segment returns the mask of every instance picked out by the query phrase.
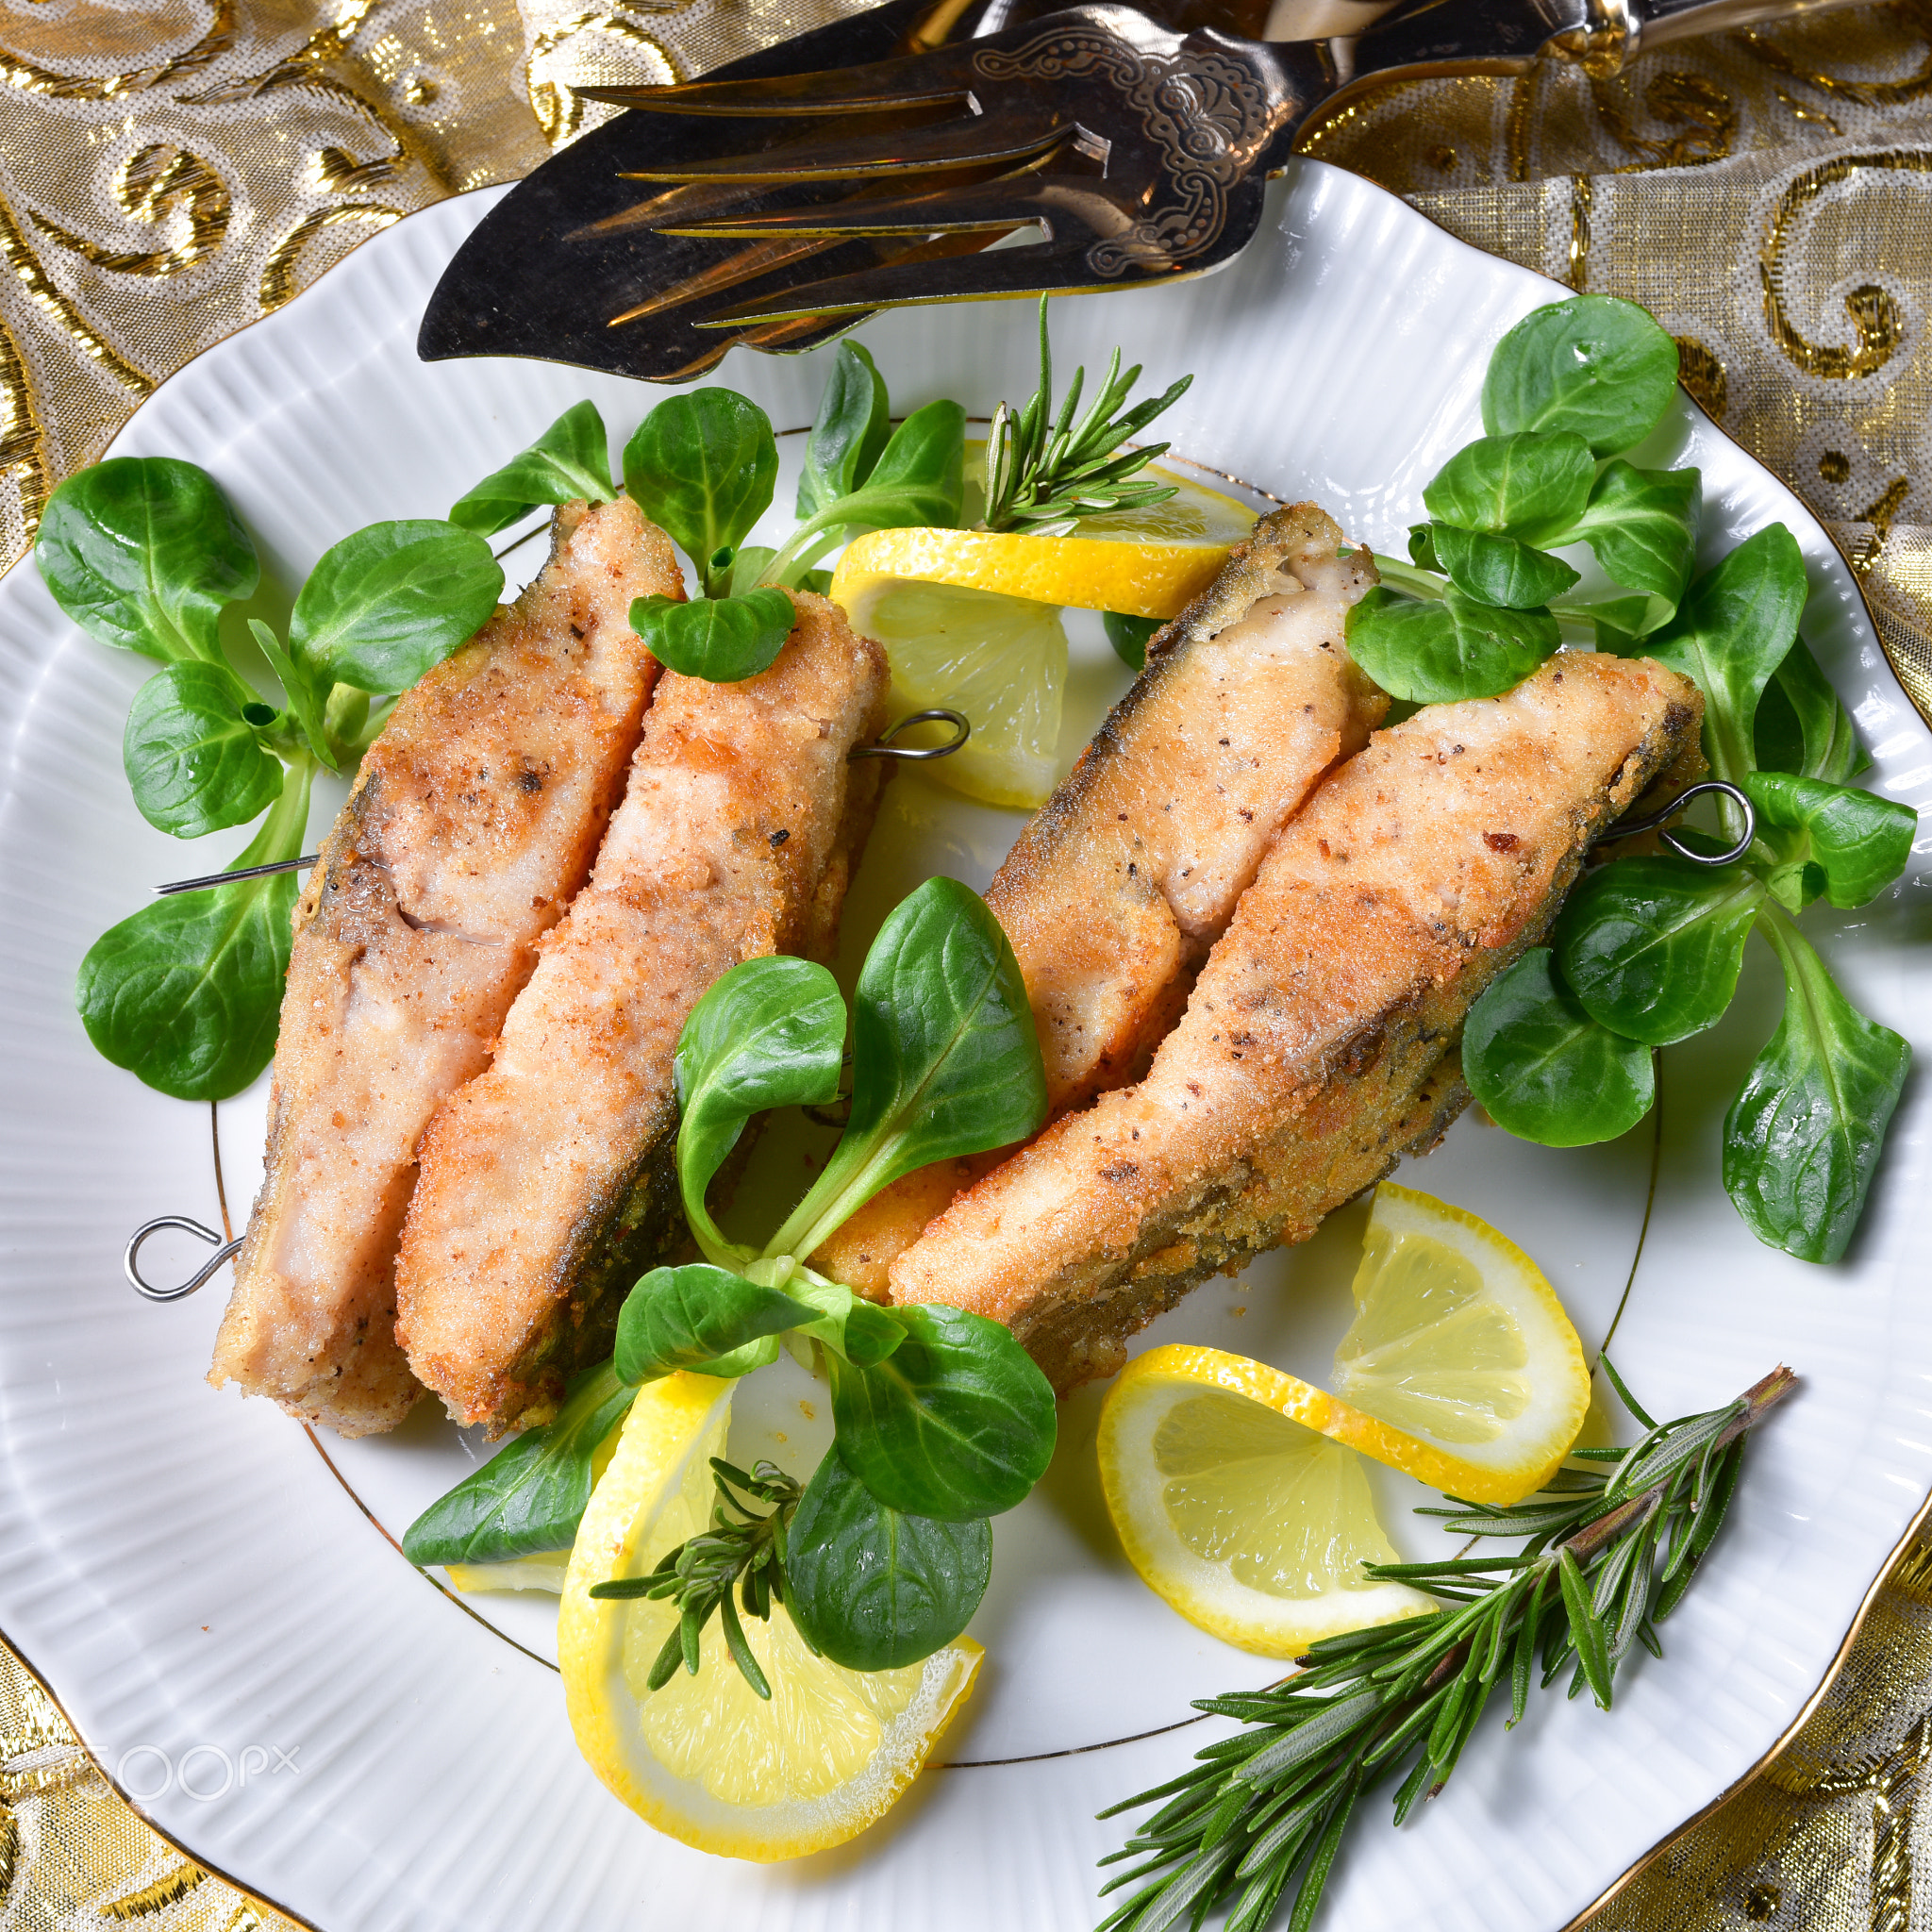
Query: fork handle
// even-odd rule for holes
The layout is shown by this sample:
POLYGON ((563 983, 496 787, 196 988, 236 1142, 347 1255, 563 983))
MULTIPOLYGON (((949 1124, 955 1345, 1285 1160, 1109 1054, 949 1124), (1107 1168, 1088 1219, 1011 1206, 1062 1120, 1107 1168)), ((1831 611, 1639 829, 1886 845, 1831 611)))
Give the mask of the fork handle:
POLYGON ((1441 0, 1407 0, 1365 30, 1357 44, 1353 83, 1341 92, 1353 95, 1364 80, 1470 73, 1518 74, 1546 53, 1572 59, 1595 77, 1620 73, 1639 53, 1681 39, 1847 4, 1849 0, 1483 0, 1479 6, 1444 6, 1441 0))
POLYGON ((1845 4, 1847 0, 1633 0, 1632 11, 1638 15, 1639 37, 1642 50, 1649 50, 1673 41, 1740 26, 1784 19, 1802 12, 1822 10, 1824 7, 1845 4))

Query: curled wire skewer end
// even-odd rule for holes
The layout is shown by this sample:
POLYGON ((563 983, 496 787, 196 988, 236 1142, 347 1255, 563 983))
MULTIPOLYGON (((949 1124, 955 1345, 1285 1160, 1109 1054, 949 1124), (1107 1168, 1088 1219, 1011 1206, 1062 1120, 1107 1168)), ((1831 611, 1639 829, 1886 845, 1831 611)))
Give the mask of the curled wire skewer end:
POLYGON ((947 757, 962 748, 971 735, 971 724, 964 714, 951 708, 938 708, 908 715, 888 727, 874 743, 855 747, 848 755, 849 760, 870 758, 887 758, 911 761, 925 761, 947 757), (891 741, 903 731, 921 723, 948 723, 954 726, 955 736, 941 744, 922 748, 901 747, 891 741))
POLYGON ((1660 811, 1638 822, 1621 821, 1605 831, 1596 842, 1611 842, 1653 831, 1658 832, 1660 842, 1675 855, 1693 864, 1715 868, 1733 863, 1747 854, 1756 837, 1755 810, 1749 796, 1739 787, 1727 781, 1708 780, 1689 787, 1660 811), (1744 827, 1736 842, 1723 853, 1711 853, 1688 845, 1665 826, 1694 798, 1708 793, 1723 794, 1741 815, 1744 827))
POLYGON ((212 1277, 242 1246, 241 1238, 225 1241, 222 1235, 190 1217, 167 1215, 152 1219, 135 1230, 124 1250, 124 1273, 130 1286, 143 1298, 155 1303, 168 1303, 189 1296, 212 1277), (139 1254, 147 1238, 165 1228, 187 1232, 215 1246, 218 1251, 188 1280, 174 1287, 157 1286, 144 1279, 139 1270, 139 1254))

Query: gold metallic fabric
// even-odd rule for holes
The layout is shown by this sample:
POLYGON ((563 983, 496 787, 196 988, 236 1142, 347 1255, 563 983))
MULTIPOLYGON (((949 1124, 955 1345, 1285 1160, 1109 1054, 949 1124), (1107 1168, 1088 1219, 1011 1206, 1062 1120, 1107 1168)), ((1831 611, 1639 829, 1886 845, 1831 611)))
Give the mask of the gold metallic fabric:
MULTIPOLYGON (((284 304, 370 233, 447 193, 519 175, 611 111, 579 99, 572 84, 686 76, 852 9, 851 0, 343 0, 330 12, 302 0, 0 0, 0 563, 21 555, 49 490, 103 447, 158 381, 232 330, 284 304)), ((1680 341, 1686 384, 1708 411, 1811 505, 1857 572, 1891 662, 1923 713, 1932 710, 1932 0, 1905 0, 1671 46, 1608 80, 1551 63, 1522 78, 1449 80, 1383 88, 1319 130, 1307 150, 1382 182, 1461 239, 1583 288, 1644 301, 1680 341)), ((1932 1743, 1932 1544, 1907 1543, 1841 1668, 1806 1725, 1746 1788, 1659 1851, 1584 1922, 1591 1932, 1707 1932, 1761 1924, 1824 1932, 1905 1932, 1932 1924, 1932 1791, 1916 1803, 1932 1743)), ((154 1834, 114 1792, 39 1682, 0 1647, 0 1932, 136 1923, 158 1932, 242 1932, 288 1924, 154 1834)))
POLYGON ((91 1932, 130 1924, 152 1932, 293 1932, 292 1922, 256 1903, 208 1872, 149 1828, 109 1786, 46 1690, 4 1646, 0 1646, 0 1924, 9 1932, 60 1932, 85 1927, 91 1932))
POLYGON ((1679 340, 1685 385, 1724 429, 1790 485, 1825 525, 1857 574, 1895 671, 1921 712, 1932 721, 1932 0, 1907 0, 1668 45, 1608 79, 1551 61, 1518 78, 1470 78, 1388 86, 1315 131, 1305 150, 1381 182, 1459 238, 1584 290, 1643 302, 1679 340))

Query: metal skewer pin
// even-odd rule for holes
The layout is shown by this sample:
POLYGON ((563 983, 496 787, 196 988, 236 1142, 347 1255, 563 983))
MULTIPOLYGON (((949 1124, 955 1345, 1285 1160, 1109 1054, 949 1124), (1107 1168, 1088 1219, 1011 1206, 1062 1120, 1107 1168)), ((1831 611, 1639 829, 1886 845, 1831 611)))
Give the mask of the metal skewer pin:
POLYGON ((848 762, 868 758, 889 758, 910 761, 925 761, 948 757, 964 746, 971 734, 971 724, 964 714, 950 708, 937 708, 908 715, 888 727, 874 744, 855 747, 848 755, 848 762), (947 722, 954 726, 955 736, 945 742, 926 748, 900 747, 892 741, 903 731, 917 724, 947 722))
POLYGON ((162 884, 153 889, 157 896, 212 889, 227 883, 291 871, 307 869, 317 863, 320 854, 308 854, 297 858, 162 884))
MULTIPOLYGON (((891 724, 874 744, 855 747, 848 755, 849 761, 868 758, 889 758, 916 763, 945 758, 964 747, 971 734, 970 721, 958 710, 941 708, 912 713, 891 724), (920 723, 950 723, 954 727, 955 737, 938 745, 924 748, 901 747, 892 741, 903 731, 920 723)), ((318 862, 320 854, 309 854, 291 858, 161 884, 153 890, 158 896, 214 889, 232 882, 309 868, 318 862)))
POLYGON ((1726 781, 1708 780, 1690 786, 1661 811, 1637 822, 1620 821, 1600 835, 1595 843, 1612 842, 1651 831, 1657 831, 1660 842, 1675 855, 1696 865, 1716 868, 1735 862, 1747 853, 1756 836, 1755 809, 1747 794, 1737 786, 1726 781), (1684 842, 1664 826, 1680 813, 1690 800, 1707 793, 1723 794, 1742 816, 1743 829, 1734 845, 1721 853, 1703 852, 1684 842))

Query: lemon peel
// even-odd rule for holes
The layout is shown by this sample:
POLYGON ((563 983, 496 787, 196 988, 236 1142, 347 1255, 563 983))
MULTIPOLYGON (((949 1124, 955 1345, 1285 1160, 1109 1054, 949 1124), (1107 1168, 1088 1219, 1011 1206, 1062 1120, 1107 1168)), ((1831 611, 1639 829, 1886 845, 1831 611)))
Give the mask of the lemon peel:
POLYGON ((843 1843, 881 1817, 910 1783, 970 1690, 984 1652, 962 1637, 917 1665, 871 1674, 847 1671, 809 1653, 779 1604, 768 1621, 745 1619, 746 1638, 774 1690, 769 1704, 750 1690, 720 1641, 705 1642, 695 1676, 680 1671, 658 1692, 645 1690, 650 1666, 677 1615, 666 1602, 591 1598, 590 1586, 613 1576, 645 1574, 664 1553, 708 1525, 713 1489, 708 1458, 724 1453, 734 1384, 681 1373, 646 1385, 634 1404, 610 1463, 591 1497, 571 1558, 559 1611, 558 1652, 569 1712, 579 1746, 603 1783, 656 1828, 701 1850, 762 1862, 793 1857, 843 1843))

